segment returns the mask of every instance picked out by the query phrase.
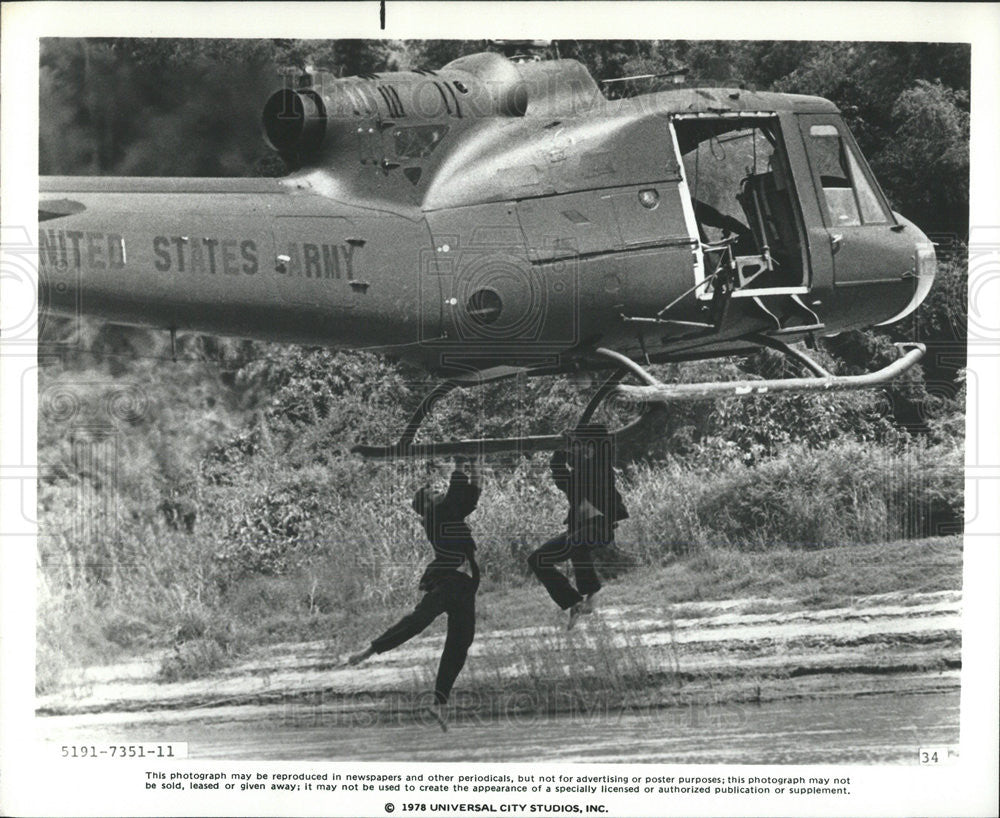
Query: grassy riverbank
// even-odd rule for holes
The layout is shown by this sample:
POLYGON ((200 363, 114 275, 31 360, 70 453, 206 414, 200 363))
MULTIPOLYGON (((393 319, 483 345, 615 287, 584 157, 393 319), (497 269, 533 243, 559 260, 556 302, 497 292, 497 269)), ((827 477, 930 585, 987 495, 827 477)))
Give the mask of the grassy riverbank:
MULTIPOLYGON (((265 644, 324 641, 331 660, 363 644, 408 609, 419 596, 413 587, 399 590, 387 605, 324 609, 318 586, 310 603, 308 581, 299 577, 257 579, 222 599, 216 608, 189 609, 180 624, 154 619, 154 607, 103 610, 62 608, 43 610, 39 644, 39 690, 56 689, 66 666, 116 661, 160 647, 173 647, 163 659, 159 677, 165 681, 199 677, 223 669, 265 644)), ((607 583, 603 605, 650 608, 653 617, 670 619, 675 609, 687 617, 698 616, 698 602, 743 599, 746 613, 768 613, 788 608, 808 610, 849 606, 860 597, 889 594, 922 594, 961 589, 962 537, 956 536, 888 543, 807 549, 778 547, 765 551, 743 551, 730 547, 703 547, 692 553, 670 557, 665 565, 638 564, 607 583)), ((543 626, 543 632, 522 643, 526 678, 556 681, 566 672, 548 664, 547 639, 557 638, 565 621, 539 585, 526 579, 504 583, 486 582, 478 600, 478 634, 543 626)), ((632 653, 604 652, 601 628, 593 626, 572 678, 593 677, 599 685, 619 685, 625 677, 640 677, 650 669, 640 645, 632 653)), ((428 629, 428 635, 443 633, 443 619, 428 629)))

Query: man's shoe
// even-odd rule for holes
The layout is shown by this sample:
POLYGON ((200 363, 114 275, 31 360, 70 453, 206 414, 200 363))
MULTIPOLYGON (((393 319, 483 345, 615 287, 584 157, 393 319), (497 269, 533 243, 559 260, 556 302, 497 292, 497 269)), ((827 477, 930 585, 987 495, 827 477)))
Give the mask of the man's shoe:
POLYGON ((350 666, 354 666, 359 664, 371 656, 374 652, 371 647, 357 652, 349 656, 346 661, 346 664, 350 666))
POLYGON ((567 631, 571 631, 574 627, 578 618, 582 613, 581 607, 584 603, 580 602, 573 605, 569 610, 569 617, 567 627, 567 631))
POLYGON ((428 708, 432 716, 442 731, 443 732, 448 732, 447 719, 447 712, 446 705, 441 704, 428 708))
POLYGON ((582 600, 572 606, 569 610, 569 619, 567 627, 568 631, 572 630, 580 616, 591 613, 591 609, 587 605, 587 600, 582 600))

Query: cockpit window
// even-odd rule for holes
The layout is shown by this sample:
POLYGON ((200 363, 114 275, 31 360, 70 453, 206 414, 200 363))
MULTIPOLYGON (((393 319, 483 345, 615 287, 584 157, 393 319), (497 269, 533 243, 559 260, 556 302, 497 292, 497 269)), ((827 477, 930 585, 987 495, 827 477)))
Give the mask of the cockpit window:
POLYGON ((865 223, 887 223, 888 218, 876 194, 868 182, 855 156, 835 125, 829 124, 814 124, 809 127, 810 145, 810 155, 819 179, 830 220, 832 226, 856 226, 865 223))
POLYGON ((865 177, 855 156, 853 151, 848 151, 847 156, 852 178, 854 182, 855 191, 858 197, 863 223, 887 223, 888 219, 877 196, 865 177))

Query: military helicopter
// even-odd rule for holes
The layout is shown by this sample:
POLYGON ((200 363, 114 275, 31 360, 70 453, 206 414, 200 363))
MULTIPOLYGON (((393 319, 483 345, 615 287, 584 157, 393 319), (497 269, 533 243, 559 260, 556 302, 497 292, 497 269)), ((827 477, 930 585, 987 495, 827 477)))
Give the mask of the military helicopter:
POLYGON ((580 418, 581 428, 611 394, 651 407, 691 398, 790 391, 856 389, 885 383, 912 366, 924 352, 919 344, 903 345, 901 357, 878 373, 835 377, 792 343, 899 320, 916 309, 931 288, 936 269, 934 246, 914 224, 892 211, 835 105, 817 97, 712 87, 680 87, 609 100, 582 64, 569 59, 519 60, 487 52, 459 58, 439 68, 338 78, 321 72, 277 90, 262 107, 263 133, 294 171, 280 179, 43 178, 39 203, 40 283, 43 308, 124 323, 279 341, 373 349, 423 367, 441 378, 393 444, 355 447, 363 457, 407 457, 557 449, 565 443, 559 435, 417 444, 417 431, 437 399, 451 391, 510 377, 605 372, 606 376, 580 418), (780 350, 809 371, 808 377, 694 384, 665 384, 648 372, 648 365, 750 353, 762 347, 780 350))

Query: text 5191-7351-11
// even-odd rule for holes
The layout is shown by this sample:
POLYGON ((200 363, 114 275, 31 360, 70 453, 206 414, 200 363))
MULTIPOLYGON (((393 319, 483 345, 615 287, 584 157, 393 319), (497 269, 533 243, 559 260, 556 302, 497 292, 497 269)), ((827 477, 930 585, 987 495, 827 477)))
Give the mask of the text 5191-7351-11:
POLYGON ((60 754, 62 758, 84 758, 123 759, 127 758, 142 759, 160 758, 165 759, 187 758, 187 743, 143 743, 141 744, 64 744, 60 746, 60 754))

